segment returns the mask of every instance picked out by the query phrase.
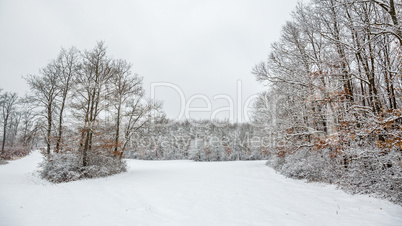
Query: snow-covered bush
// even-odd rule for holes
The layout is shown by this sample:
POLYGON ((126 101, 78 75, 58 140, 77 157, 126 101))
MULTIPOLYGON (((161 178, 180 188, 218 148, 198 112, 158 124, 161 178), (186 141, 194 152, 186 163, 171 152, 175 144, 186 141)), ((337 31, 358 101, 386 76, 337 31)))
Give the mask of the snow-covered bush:
POLYGON ((267 164, 282 174, 288 177, 299 179, 337 184, 342 189, 355 194, 370 194, 387 199, 396 203, 402 204, 402 153, 396 150, 385 152, 375 148, 357 149, 352 148, 337 156, 331 156, 331 152, 328 150, 313 151, 308 149, 303 149, 291 154, 272 156, 267 162, 267 164))
POLYGON ((27 147, 20 146, 16 146, 14 147, 8 147, 3 151, 2 151, 0 155, 0 159, 7 160, 11 160, 24 157, 30 153, 30 149, 27 147))
POLYGON ((102 155, 96 155, 94 154, 89 156, 89 163, 87 166, 83 166, 81 157, 79 155, 71 153, 65 153, 61 154, 52 154, 49 159, 45 159, 41 164, 42 169, 41 172, 41 176, 46 179, 52 182, 57 183, 64 182, 73 181, 86 178, 90 178, 103 177, 127 171, 126 170, 126 165, 125 161, 120 160, 118 157, 102 155))
POLYGON ((273 156, 267 163, 267 164, 288 177, 300 179, 306 179, 309 181, 323 181, 331 183, 334 179, 336 170, 335 169, 335 159, 331 159, 328 153, 324 150, 321 152, 314 151, 310 151, 307 149, 302 149, 294 153, 283 156, 273 156))
POLYGON ((397 203, 402 204, 402 163, 401 165, 402 155, 400 151, 391 151, 387 153, 381 151, 377 149, 367 149, 365 150, 350 150, 349 154, 351 157, 348 165, 344 172, 339 179, 339 186, 352 193, 369 194, 374 194, 379 197, 386 198, 397 203))

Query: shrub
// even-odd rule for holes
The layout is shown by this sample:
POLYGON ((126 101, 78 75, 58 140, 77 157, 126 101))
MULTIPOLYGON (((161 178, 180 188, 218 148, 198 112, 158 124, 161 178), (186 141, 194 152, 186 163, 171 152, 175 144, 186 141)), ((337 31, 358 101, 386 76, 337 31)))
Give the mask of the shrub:
POLYGON ((352 148, 338 156, 331 156, 331 152, 326 149, 315 151, 307 149, 303 149, 291 154, 287 154, 278 156, 273 156, 267 162, 267 164, 282 174, 288 177, 299 179, 337 184, 339 188, 351 193, 368 194, 387 199, 398 204, 402 205, 402 155, 401 151, 396 150, 385 152, 375 148, 357 149, 352 148))
POLYGON ((105 177, 111 175, 117 174, 126 171, 126 163, 117 157, 104 155, 96 155, 94 154, 89 156, 89 164, 86 166, 82 166, 82 161, 81 156, 71 153, 62 153, 58 154, 53 154, 48 158, 43 160, 41 164, 42 169, 40 173, 43 178, 55 183, 67 182, 81 179, 90 178, 105 177))
POLYGON ((311 151, 307 149, 302 149, 292 154, 277 156, 273 156, 266 164, 288 177, 300 179, 306 179, 309 181, 319 181, 332 182, 334 178, 334 170, 333 168, 334 164, 334 160, 329 158, 329 155, 325 151, 321 152, 311 151))
POLYGON ((375 196, 388 199, 396 203, 402 204, 402 155, 400 151, 391 151, 387 153, 381 152, 377 149, 368 149, 366 150, 361 150, 353 154, 349 164, 344 173, 339 180, 339 186, 344 189, 352 193, 367 194, 374 194, 375 196))
POLYGON ((25 147, 8 147, 3 151, 1 152, 0 159, 7 160, 12 160, 16 159, 21 158, 29 154, 30 152, 29 148, 25 147))

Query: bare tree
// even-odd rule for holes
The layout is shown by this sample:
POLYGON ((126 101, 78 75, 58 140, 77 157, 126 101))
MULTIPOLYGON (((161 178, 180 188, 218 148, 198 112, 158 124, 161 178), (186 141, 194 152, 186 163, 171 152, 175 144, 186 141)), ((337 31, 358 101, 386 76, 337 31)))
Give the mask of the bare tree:
POLYGON ((0 101, 2 109, 3 129, 3 138, 1 151, 4 151, 6 141, 8 125, 9 120, 11 116, 15 111, 15 107, 17 103, 18 97, 19 96, 15 93, 6 92, 0 96, 0 101))
POLYGON ((137 97, 142 98, 142 92, 143 94, 142 85, 142 78, 137 75, 131 75, 131 64, 130 64, 123 60, 117 60, 113 62, 114 75, 111 81, 112 85, 111 96, 111 105, 113 105, 116 111, 115 117, 116 119, 115 129, 114 148, 114 152, 117 153, 120 145, 120 131, 121 123, 123 115, 124 108, 124 104, 131 98, 137 97))
POLYGON ((54 62, 54 66, 57 67, 57 71, 59 72, 58 78, 59 78, 58 90, 60 101, 59 105, 58 126, 57 135, 55 149, 55 153, 59 152, 62 140, 63 133, 63 129, 64 113, 68 96, 71 91, 74 84, 74 79, 76 75, 79 66, 78 59, 79 59, 78 54, 78 50, 73 47, 68 50, 62 49, 58 57, 54 62))
POLYGON ((29 85, 31 90, 32 94, 30 98, 38 104, 38 106, 42 108, 42 115, 46 120, 46 124, 45 141, 47 146, 46 151, 49 156, 51 148, 52 141, 53 123, 53 119, 55 112, 56 103, 56 99, 60 92, 59 87, 59 79, 60 69, 54 61, 47 65, 47 66, 40 70, 40 76, 30 75, 25 78, 29 85))
POLYGON ((31 147, 37 135, 37 133, 40 128, 39 129, 38 116, 36 111, 35 113, 35 103, 31 103, 31 98, 28 96, 26 96, 20 99, 21 110, 20 108, 21 120, 21 135, 19 138, 19 142, 25 147, 31 147))
POLYGON ((144 92, 142 91, 128 101, 126 106, 126 110, 124 114, 125 118, 126 118, 124 134, 124 138, 120 155, 121 158, 124 152, 131 141, 135 133, 140 129, 147 125, 151 124, 154 118, 152 115, 153 112, 158 112, 161 107, 161 103, 157 102, 149 101, 144 101, 144 92))
POLYGON ((381 25, 385 25, 385 29, 382 30, 383 33, 387 33, 391 34, 396 37, 399 41, 399 44, 402 48, 402 28, 400 23, 401 23, 400 8, 402 4, 402 3, 396 1, 397 3, 396 4, 394 0, 369 0, 369 1, 374 3, 383 9, 390 17, 393 24, 392 25, 388 23, 381 24, 381 25))
POLYGON ((83 126, 81 134, 81 144, 80 144, 83 157, 83 166, 87 166, 88 162, 88 154, 92 149, 94 133, 99 114, 104 110, 106 102, 102 97, 105 90, 105 87, 112 77, 114 73, 111 60, 106 55, 106 48, 103 42, 98 42, 96 46, 93 50, 84 52, 83 56, 83 60, 81 68, 77 74, 76 81, 77 86, 76 101, 75 106, 80 113, 83 113, 78 115, 83 121, 84 126, 83 126))

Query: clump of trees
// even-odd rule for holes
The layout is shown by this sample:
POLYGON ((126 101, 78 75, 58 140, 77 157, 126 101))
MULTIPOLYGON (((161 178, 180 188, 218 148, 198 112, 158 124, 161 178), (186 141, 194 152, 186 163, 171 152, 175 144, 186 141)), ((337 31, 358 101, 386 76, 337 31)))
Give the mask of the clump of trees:
POLYGON ((50 181, 59 182, 109 175, 121 172, 126 170, 126 166, 122 158, 128 144, 133 137, 134 132, 152 120, 151 113, 159 107, 149 101, 145 100, 141 77, 132 73, 132 65, 124 60, 111 58, 107 54, 106 48, 103 42, 98 42, 94 49, 81 51, 73 47, 69 49, 62 49, 57 57, 40 70, 38 75, 29 75, 25 77, 30 87, 31 93, 29 98, 30 102, 35 104, 37 116, 41 126, 41 133, 45 146, 43 150, 46 155, 46 159, 42 165, 42 176, 50 181))
POLYGON ((402 204, 402 104, 401 100, 402 76, 402 5, 399 1, 387 0, 314 0, 308 4, 299 4, 292 15, 292 21, 287 22, 283 27, 280 40, 272 44, 270 53, 267 60, 254 67, 253 72, 258 81, 269 84, 270 89, 260 95, 255 105, 255 123, 265 124, 270 128, 266 131, 273 136, 273 145, 271 151, 274 157, 269 163, 287 176, 336 183, 353 192, 374 193, 402 204))
POLYGON ((3 92, 0 88, 0 122, 2 134, 1 139, 0 162, 5 163, 5 160, 9 160, 22 157, 28 154, 30 150, 36 141, 36 135, 39 129, 39 124, 35 122, 35 115, 31 110, 32 106, 26 97, 22 98, 17 95, 17 93, 7 92, 3 92))
POLYGON ((245 160, 257 160, 268 159, 268 149, 270 142, 270 138, 264 136, 260 129, 253 128, 249 123, 234 123, 203 120, 181 121, 172 121, 164 118, 160 118, 148 126, 140 129, 136 135, 136 138, 128 145, 128 149, 125 155, 128 158, 151 160, 159 160, 186 159, 198 161, 222 161, 245 160))

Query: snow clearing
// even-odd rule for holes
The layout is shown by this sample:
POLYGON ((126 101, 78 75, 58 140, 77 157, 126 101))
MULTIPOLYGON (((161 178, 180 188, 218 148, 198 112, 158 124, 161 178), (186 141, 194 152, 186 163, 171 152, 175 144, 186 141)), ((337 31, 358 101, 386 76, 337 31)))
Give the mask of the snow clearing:
POLYGON ((152 225, 156 226, 167 225, 200 225, 231 225, 348 225, 402 225, 402 207, 388 201, 362 195, 353 196, 329 186, 317 183, 309 183, 286 178, 265 165, 265 161, 203 162, 181 161, 151 161, 127 160, 129 168, 127 172, 110 177, 55 184, 45 181, 39 177, 38 164, 44 159, 38 150, 26 157, 0 166, 0 226, 7 226, 45 226, 64 225, 69 226, 92 225, 96 226, 125 225, 152 225))

